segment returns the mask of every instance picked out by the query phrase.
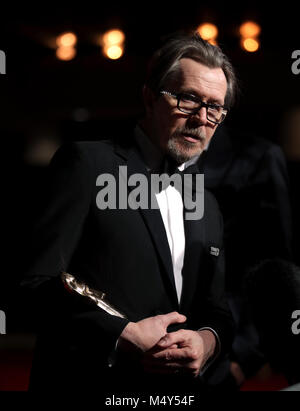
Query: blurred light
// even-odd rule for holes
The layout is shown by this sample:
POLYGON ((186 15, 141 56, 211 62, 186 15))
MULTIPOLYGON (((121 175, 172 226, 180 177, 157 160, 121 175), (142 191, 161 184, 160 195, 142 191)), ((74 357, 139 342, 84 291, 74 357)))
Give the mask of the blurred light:
POLYGON ((216 40, 215 39, 211 39, 207 41, 209 42, 209 43, 216 46, 218 44, 216 40))
POLYGON ((104 55, 110 59, 116 60, 120 58, 123 54, 124 53, 124 49, 122 46, 118 45, 111 45, 113 46, 104 47, 103 50, 104 55))
POLYGON ((103 34, 102 39, 102 44, 105 46, 110 47, 108 46, 118 45, 120 46, 125 40, 125 35, 121 30, 117 29, 112 29, 114 30, 110 30, 103 34))
POLYGON ((60 60, 68 61, 73 59, 76 55, 76 49, 72 46, 70 47, 61 46, 57 48, 56 53, 56 57, 60 60))
POLYGON ((36 166, 47 166, 50 162, 54 154, 57 150, 60 145, 59 139, 55 136, 51 136, 46 134, 44 135, 36 136, 33 141, 31 141, 25 149, 24 155, 24 159, 25 163, 36 166))
POLYGON ((197 31, 203 39, 209 41, 210 43, 215 45, 216 43, 216 39, 218 35, 218 29, 214 24, 208 23, 203 23, 205 24, 201 24, 197 29, 197 31))
POLYGON ((66 32, 58 36, 56 40, 56 43, 58 47, 65 46, 63 47, 68 47, 75 46, 77 42, 77 37, 74 33, 70 32, 66 32))
POLYGON ((245 38, 251 38, 255 37, 259 35, 261 31, 261 27, 256 23, 251 21, 250 21, 243 23, 240 27, 239 32, 240 30, 240 35, 245 38))
POLYGON ((100 43, 103 49, 102 51, 103 51, 104 56, 110 59, 115 60, 119 59, 123 54, 124 52, 124 48, 125 36, 124 32, 118 29, 113 29, 106 32, 101 36, 100 43))
POLYGON ((241 43, 243 48, 248 52, 255 52, 259 49, 260 45, 259 41, 257 39, 251 38, 245 38, 247 39, 242 39, 241 43))

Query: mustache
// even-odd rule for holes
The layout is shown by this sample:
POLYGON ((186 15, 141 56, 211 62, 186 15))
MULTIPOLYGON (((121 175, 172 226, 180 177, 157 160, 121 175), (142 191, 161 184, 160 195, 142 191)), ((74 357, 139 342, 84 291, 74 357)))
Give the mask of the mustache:
POLYGON ((183 127, 181 128, 177 128, 174 134, 175 137, 180 137, 183 135, 187 135, 196 138, 200 140, 205 140, 205 136, 203 132, 201 132, 201 130, 193 128, 183 127))

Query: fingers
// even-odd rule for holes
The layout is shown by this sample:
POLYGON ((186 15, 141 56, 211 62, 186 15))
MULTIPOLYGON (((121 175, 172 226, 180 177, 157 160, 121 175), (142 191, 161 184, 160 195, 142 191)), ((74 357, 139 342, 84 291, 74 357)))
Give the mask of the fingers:
POLYGON ((161 319, 163 322, 165 327, 167 328, 170 324, 177 323, 182 323, 186 321, 186 316, 183 315, 178 313, 179 312, 173 312, 163 315, 161 315, 161 319))
POLYGON ((175 353, 175 351, 183 351, 183 349, 174 349, 170 350, 166 350, 158 356, 154 355, 153 356, 145 357, 142 362, 146 372, 164 374, 186 375, 197 376, 199 373, 201 362, 198 360, 191 360, 190 356, 188 352, 184 353, 175 353))
POLYGON ((192 361, 197 359, 196 357, 189 348, 176 348, 171 349, 167 348, 169 349, 159 351, 153 354, 153 357, 157 360, 161 360, 165 362, 171 361, 180 362, 187 362, 192 361))
MULTIPOLYGON (((147 370, 152 370, 148 372, 171 373, 184 374, 186 373, 195 377, 199 374, 201 368, 205 362, 205 351, 203 345, 203 340, 196 331, 188 330, 179 330, 179 331, 168 333, 156 343, 151 352, 148 352, 149 356, 146 360, 145 365, 147 370)), ((168 315, 169 319, 177 315, 179 313, 171 313, 168 315)))
POLYGON ((162 348, 166 348, 171 346, 175 344, 178 345, 184 344, 186 340, 186 334, 183 329, 178 331, 166 334, 161 340, 157 343, 158 347, 162 348))
POLYGON ((173 344, 167 348, 171 349, 178 348, 178 345, 176 344, 173 344))
MULTIPOLYGON (((153 354, 161 351, 161 347, 160 347, 156 344, 155 346, 146 352, 145 351, 144 356, 148 356, 152 358, 153 358, 153 354)), ((166 348, 171 349, 178 348, 178 345, 177 344, 173 344, 169 347, 166 348)))
POLYGON ((178 373, 178 370, 183 370, 182 364, 180 362, 170 361, 171 362, 164 360, 166 359, 157 359, 153 357, 155 356, 145 355, 142 359, 142 363, 143 367, 146 372, 164 374, 171 374, 178 373))

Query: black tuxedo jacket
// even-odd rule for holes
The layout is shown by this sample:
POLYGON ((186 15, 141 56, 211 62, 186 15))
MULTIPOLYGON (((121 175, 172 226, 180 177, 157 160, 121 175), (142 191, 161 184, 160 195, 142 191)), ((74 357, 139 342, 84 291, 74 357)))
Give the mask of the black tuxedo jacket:
MULTIPOLYGON (((187 316, 186 328, 195 330, 204 327, 211 327, 219 334, 222 352, 229 348, 232 335, 232 322, 224 296, 224 267, 222 218, 215 199, 209 192, 205 192, 205 207, 204 216, 200 221, 185 220, 186 245, 183 272, 183 287, 181 304, 177 300, 171 257, 166 234, 159 209, 113 209, 101 210, 97 207, 96 198, 100 188, 96 186, 97 177, 104 173, 111 173, 118 182, 119 166, 127 166, 128 177, 135 173, 149 175, 136 147, 130 143, 103 142, 80 142, 63 145, 54 156, 49 169, 50 178, 47 184, 48 195, 45 208, 38 222, 33 243, 34 259, 21 285, 31 294, 33 308, 38 317, 39 333, 31 378, 31 388, 62 387, 67 384, 90 387, 104 378, 108 381, 109 372, 122 372, 122 366, 108 367, 109 358, 114 349, 116 341, 129 320, 138 321, 144 318, 177 310, 187 316), (59 276, 62 271, 70 272, 91 287, 105 292, 110 302, 124 313, 128 319, 122 319, 108 314, 96 306, 88 303, 83 297, 69 294, 63 286, 59 276), (220 248, 219 256, 210 254, 211 247, 220 248)), ((125 360, 126 380, 131 376, 134 365, 125 360)))

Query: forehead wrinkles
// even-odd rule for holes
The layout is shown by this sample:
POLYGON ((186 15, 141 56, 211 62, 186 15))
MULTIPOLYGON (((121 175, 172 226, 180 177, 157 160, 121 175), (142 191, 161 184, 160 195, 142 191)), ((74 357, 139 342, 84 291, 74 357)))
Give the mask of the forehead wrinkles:
POLYGON ((227 89, 227 83, 225 75, 221 68, 210 68, 196 61, 186 58, 180 60, 176 74, 174 71, 173 81, 175 81, 176 86, 188 89, 193 89, 197 92, 206 94, 207 93, 213 93, 213 96, 208 97, 217 97, 222 100, 224 100, 227 89))

